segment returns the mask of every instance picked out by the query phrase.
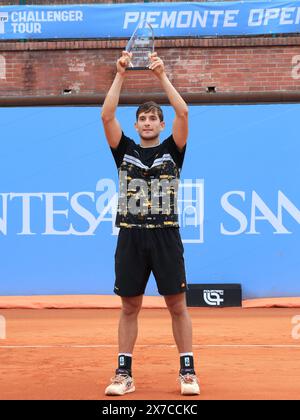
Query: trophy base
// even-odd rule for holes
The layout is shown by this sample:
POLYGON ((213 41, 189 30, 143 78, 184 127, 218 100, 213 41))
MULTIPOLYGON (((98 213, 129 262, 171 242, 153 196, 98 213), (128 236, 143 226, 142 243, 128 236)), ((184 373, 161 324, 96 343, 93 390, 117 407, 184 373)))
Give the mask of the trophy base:
POLYGON ((136 70, 150 70, 149 67, 146 67, 141 66, 137 67, 127 67, 126 70, 134 71, 134 70, 138 71, 136 70))

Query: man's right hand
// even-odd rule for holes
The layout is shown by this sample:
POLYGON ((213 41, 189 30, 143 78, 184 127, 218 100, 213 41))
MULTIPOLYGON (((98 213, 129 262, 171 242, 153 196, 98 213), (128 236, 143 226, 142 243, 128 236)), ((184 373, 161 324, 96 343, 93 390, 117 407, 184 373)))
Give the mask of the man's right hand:
POLYGON ((117 72, 121 74, 122 75, 124 75, 127 67, 129 66, 130 60, 133 54, 126 51, 122 51, 122 56, 118 59, 117 64, 117 72))

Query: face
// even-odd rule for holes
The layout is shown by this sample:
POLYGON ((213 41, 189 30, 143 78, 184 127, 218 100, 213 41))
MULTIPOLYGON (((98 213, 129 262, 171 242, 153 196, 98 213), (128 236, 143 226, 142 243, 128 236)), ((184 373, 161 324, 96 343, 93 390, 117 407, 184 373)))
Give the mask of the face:
POLYGON ((164 129, 165 125, 164 121, 160 121, 159 117, 156 110, 147 113, 143 112, 139 114, 137 122, 135 123, 135 127, 140 136, 143 140, 148 141, 153 140, 159 137, 160 132, 164 129))

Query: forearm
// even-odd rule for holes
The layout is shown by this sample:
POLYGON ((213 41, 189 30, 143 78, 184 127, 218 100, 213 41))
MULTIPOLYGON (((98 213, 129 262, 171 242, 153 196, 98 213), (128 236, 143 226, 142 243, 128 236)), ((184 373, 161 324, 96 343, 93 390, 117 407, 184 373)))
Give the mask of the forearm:
POLYGON ((159 78, 161 85, 163 88, 168 98, 170 103, 174 109, 177 116, 187 115, 188 109, 187 105, 179 93, 172 84, 165 73, 163 73, 159 78))
POLYGON ((124 76, 119 73, 117 73, 113 82, 107 94, 103 104, 102 111, 101 115, 103 119, 107 119, 112 118, 116 115, 115 114, 119 101, 121 91, 124 79, 124 76))

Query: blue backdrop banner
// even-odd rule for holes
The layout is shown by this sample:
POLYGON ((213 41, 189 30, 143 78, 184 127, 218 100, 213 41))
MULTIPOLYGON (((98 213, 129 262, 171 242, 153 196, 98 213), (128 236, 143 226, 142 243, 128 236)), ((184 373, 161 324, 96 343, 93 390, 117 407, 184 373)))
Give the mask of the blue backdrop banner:
POLYGON ((262 34, 293 33, 299 32, 300 14, 300 1, 271 1, 213 2, 206 3, 188 2, 170 3, 166 2, 156 3, 146 3, 91 5, 38 6, 0 6, 0 39, 4 40, 15 39, 46 39, 129 38, 138 24, 145 19, 153 26, 156 37, 198 37, 256 35, 262 34))
MULTIPOLYGON (((241 283, 244 298, 300 296, 300 257, 300 165, 299 118, 300 104, 235 106, 189 106, 189 136, 179 191, 179 215, 188 283, 241 283)), ((1 157, 0 176, 0 295, 71 294, 112 294, 114 286, 114 256, 118 233, 114 223, 118 188, 118 177, 115 163, 105 138, 98 107, 43 108, 0 108, 1 157)), ((138 142, 134 126, 136 107, 119 107, 117 117, 125 133, 138 142)), ((171 134, 174 112, 171 107, 164 107, 166 126, 160 140, 171 134)), ((147 287, 147 294, 158 294, 153 275, 147 287)))

